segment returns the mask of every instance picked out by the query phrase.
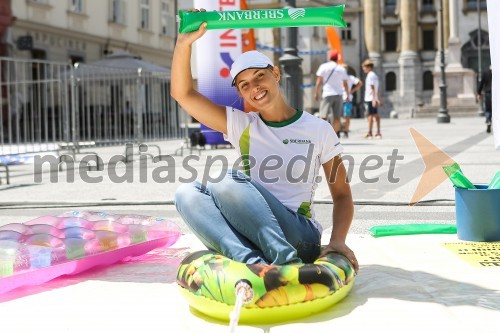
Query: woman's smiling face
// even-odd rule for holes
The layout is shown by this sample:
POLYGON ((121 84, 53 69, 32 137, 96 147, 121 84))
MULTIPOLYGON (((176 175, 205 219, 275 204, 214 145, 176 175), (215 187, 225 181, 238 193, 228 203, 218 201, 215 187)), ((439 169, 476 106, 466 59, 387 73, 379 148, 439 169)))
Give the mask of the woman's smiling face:
POLYGON ((239 74, 236 79, 236 85, 239 95, 245 99, 252 106, 258 107, 270 102, 279 93, 279 69, 275 66, 274 68, 256 69, 249 69, 245 70, 239 74))

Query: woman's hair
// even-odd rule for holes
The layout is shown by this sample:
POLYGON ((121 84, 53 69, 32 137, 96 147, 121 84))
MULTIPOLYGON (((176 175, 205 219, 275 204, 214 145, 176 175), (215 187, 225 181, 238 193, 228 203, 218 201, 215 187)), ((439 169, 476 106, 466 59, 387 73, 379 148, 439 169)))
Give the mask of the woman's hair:
POLYGON ((362 66, 368 67, 372 69, 373 69, 374 65, 372 61, 369 59, 365 60, 362 64, 362 66))

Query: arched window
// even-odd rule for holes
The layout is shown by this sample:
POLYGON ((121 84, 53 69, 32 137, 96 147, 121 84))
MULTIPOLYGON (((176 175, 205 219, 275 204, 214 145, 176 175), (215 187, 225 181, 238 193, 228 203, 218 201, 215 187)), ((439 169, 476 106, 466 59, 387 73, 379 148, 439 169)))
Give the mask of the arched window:
POLYGON ((480 45, 481 51, 481 68, 483 69, 488 67, 491 63, 490 54, 489 35, 487 31, 481 30, 478 37, 478 30, 476 29, 469 33, 470 40, 463 45, 461 49, 462 57, 462 63, 463 67, 472 69, 477 72, 479 68, 478 53, 478 45, 480 45))
POLYGON ((397 1, 395 0, 386 0, 384 1, 385 13, 387 15, 392 15, 392 16, 396 14, 396 5, 397 1))
POLYGON ((386 74, 385 79, 386 88, 385 90, 389 92, 397 90, 396 75, 394 72, 390 72, 386 74))
MULTIPOLYGON (((469 10, 473 10, 473 11, 477 9, 477 0, 466 0, 466 9, 469 10)), ((481 9, 485 9, 487 8, 486 1, 487 0, 480 0, 480 3, 481 9)))
POLYGON ((434 0, 423 0, 422 3, 422 12, 427 13, 432 13, 434 10, 434 0))
POLYGON ((423 90, 426 91, 432 91, 434 88, 433 73, 430 71, 425 71, 423 74, 423 90))

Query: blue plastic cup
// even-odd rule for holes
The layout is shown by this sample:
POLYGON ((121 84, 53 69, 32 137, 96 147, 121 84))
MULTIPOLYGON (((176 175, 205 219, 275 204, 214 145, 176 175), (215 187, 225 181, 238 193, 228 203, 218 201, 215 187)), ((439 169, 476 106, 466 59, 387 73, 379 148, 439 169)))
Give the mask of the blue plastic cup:
POLYGON ((486 185, 482 185, 474 184, 477 189, 469 189, 455 188, 456 213, 457 233, 460 240, 489 242, 500 241, 500 189, 488 189, 486 185))
POLYGON ((44 246, 30 245, 28 248, 30 255, 30 267, 35 269, 36 268, 41 268, 50 266, 52 262, 52 254, 53 248, 44 246))

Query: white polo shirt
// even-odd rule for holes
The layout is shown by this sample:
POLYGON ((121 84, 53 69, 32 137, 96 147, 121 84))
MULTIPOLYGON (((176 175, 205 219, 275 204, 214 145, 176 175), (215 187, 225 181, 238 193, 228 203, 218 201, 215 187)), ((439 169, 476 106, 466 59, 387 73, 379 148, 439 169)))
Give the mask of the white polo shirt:
POLYGON ((228 132, 225 137, 240 153, 244 162, 250 162, 251 168, 245 168, 245 173, 264 187, 289 209, 310 219, 317 228, 322 232, 321 226, 314 218, 313 202, 315 191, 319 182, 320 167, 324 164, 343 151, 342 147, 330 124, 306 112, 298 111, 295 116, 285 122, 275 123, 265 122, 256 111, 247 113, 227 106, 227 128, 228 132))

